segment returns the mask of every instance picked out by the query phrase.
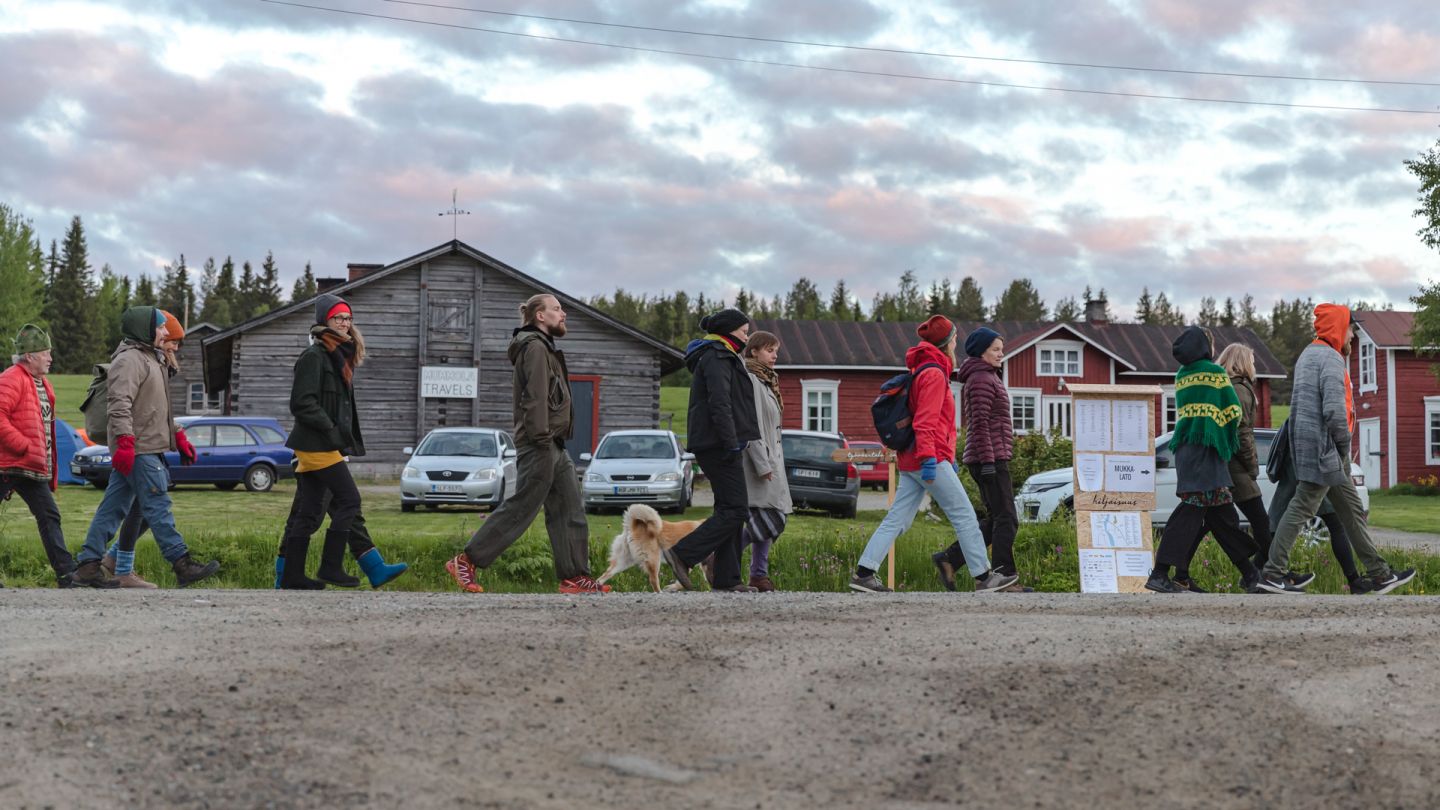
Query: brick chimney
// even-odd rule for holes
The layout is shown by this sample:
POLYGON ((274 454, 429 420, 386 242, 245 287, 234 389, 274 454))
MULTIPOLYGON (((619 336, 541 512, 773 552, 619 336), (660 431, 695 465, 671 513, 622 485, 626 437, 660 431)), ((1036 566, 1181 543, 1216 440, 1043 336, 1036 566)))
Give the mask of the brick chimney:
POLYGON ((1108 323, 1108 318, 1106 314, 1107 306, 1107 301, 1104 297, 1095 299, 1087 299, 1085 302, 1085 318, 1088 323, 1095 325, 1104 325, 1108 323))
POLYGON ((354 263, 347 264, 348 274, 348 281, 352 282, 364 277, 384 267, 384 264, 354 263))

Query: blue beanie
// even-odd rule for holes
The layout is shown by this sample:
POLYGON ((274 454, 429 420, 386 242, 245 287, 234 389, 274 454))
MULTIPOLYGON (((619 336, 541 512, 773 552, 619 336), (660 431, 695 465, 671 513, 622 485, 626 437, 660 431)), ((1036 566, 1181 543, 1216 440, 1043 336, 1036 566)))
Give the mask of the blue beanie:
POLYGON ((985 327, 978 327, 966 338, 964 346, 966 355, 973 357, 981 357, 988 348, 993 344, 994 340, 1001 337, 997 332, 985 327))

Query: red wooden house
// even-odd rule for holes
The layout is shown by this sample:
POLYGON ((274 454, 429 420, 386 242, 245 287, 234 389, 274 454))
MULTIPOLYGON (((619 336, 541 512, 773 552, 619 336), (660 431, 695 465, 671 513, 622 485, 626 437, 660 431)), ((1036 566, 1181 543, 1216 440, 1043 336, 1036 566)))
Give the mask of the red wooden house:
POLYGON ((1410 343, 1414 312, 1384 311, 1359 311, 1353 315, 1360 326, 1359 342, 1352 353, 1350 371, 1355 393, 1357 435, 1351 447, 1370 487, 1387 487, 1423 476, 1440 474, 1440 381, 1430 369, 1437 359, 1419 356, 1410 343))
MULTIPOLYGON (((980 325, 990 326, 1007 339, 1003 376, 1010 393, 1013 422, 1017 433, 1056 430, 1067 437, 1072 434, 1072 407, 1067 387, 1074 383, 1155 384, 1165 391, 1157 406, 1157 435, 1172 428, 1175 420, 1174 375, 1179 365, 1171 357, 1171 344, 1183 327, 1112 323, 1097 319, 1080 323, 1036 322, 956 323, 962 336, 980 325)), ((783 421, 784 427, 841 432, 853 439, 875 440, 869 408, 883 381, 904 370, 904 352, 917 341, 915 323, 760 320, 753 327, 775 333, 782 342, 777 367, 786 406, 783 421)), ((1215 327, 1217 351, 1232 342, 1241 341, 1256 350, 1260 426, 1269 426, 1270 380, 1285 377, 1285 369, 1252 330, 1232 327, 1215 327)), ((958 397, 962 384, 952 380, 952 387, 958 397)))

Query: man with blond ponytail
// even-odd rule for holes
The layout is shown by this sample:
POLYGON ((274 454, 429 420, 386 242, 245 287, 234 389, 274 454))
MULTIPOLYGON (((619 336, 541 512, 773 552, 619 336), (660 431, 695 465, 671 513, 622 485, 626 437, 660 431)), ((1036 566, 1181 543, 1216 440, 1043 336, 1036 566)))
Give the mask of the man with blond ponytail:
POLYGON ((588 527, 575 468, 564 446, 572 434, 573 408, 564 354, 555 347, 555 340, 566 335, 566 315, 559 301, 550 294, 534 295, 519 307, 522 325, 515 329, 507 354, 513 368, 512 401, 519 483, 515 496, 505 501, 478 529, 464 550, 446 563, 446 569, 465 592, 484 592, 477 578, 479 570, 488 567, 527 530, 543 506, 561 593, 604 593, 610 588, 596 583, 589 571, 588 527))

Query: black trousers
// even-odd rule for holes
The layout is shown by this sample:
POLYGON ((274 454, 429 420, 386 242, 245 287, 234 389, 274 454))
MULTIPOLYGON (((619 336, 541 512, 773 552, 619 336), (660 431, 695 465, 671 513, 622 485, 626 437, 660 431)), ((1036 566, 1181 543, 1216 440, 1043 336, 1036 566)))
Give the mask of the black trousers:
POLYGON ((0 490, 11 491, 20 496, 36 520, 41 542, 53 571, 59 577, 73 572, 77 565, 66 547, 61 524, 61 515, 48 483, 20 476, 5 476, 0 482, 0 490))
POLYGON ((714 497, 713 515, 672 548, 683 565, 692 566, 713 553, 715 557, 714 588, 727 588, 741 584, 741 537, 748 515, 748 493, 740 454, 717 450, 695 452, 697 462, 710 483, 714 497))
POLYGON ((328 513, 331 521, 328 533, 346 533, 352 553, 357 557, 373 546, 366 532, 362 542, 368 546, 357 553, 355 543, 357 539, 352 528, 360 517, 361 496, 345 461, 320 470, 296 474, 297 486, 281 545, 281 557, 289 540, 311 537, 319 529, 328 513))
MULTIPOLYGON (((1268 515, 1261 495, 1257 497, 1234 504, 1249 522, 1251 538, 1257 548, 1253 561, 1256 568, 1262 568, 1268 558, 1268 552, 1271 541, 1271 534, 1268 515)), ((1188 572, 1189 566, 1204 539, 1207 532, 1212 533, 1216 531, 1207 518, 1198 531, 1194 538, 1189 552, 1184 563, 1177 566, 1179 572, 1188 572)))
MULTIPOLYGON (((995 461, 995 476, 988 478, 981 475, 982 464, 966 464, 972 477, 979 485, 982 502, 986 511, 986 517, 980 521, 980 527, 987 547, 991 548, 991 561, 993 570, 1006 574, 1017 574, 1014 558, 1014 543, 1018 528, 1018 520, 1014 503, 1013 486, 1008 460, 995 461)), ((943 551, 954 570, 960 570, 966 566, 964 555, 957 540, 943 551)))
POLYGON ((1256 570, 1250 558, 1256 551, 1254 540, 1240 528, 1238 514, 1233 503, 1221 506, 1199 507, 1182 501, 1172 513, 1163 532, 1156 560, 1158 566, 1165 567, 1171 566, 1187 571, 1190 558, 1194 551, 1196 535, 1203 536, 1208 527, 1232 563, 1247 578, 1255 574, 1256 570))

